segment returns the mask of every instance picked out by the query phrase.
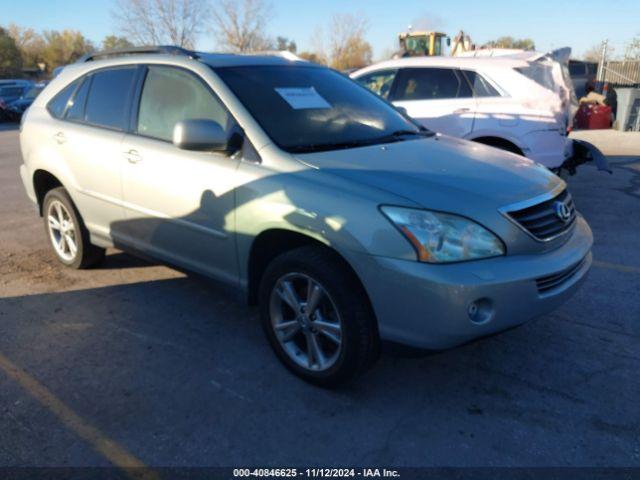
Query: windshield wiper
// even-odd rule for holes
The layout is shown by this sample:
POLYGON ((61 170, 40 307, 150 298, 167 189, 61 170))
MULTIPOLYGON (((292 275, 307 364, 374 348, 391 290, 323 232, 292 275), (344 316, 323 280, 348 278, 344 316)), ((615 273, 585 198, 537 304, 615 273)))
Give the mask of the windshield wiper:
POLYGON ((362 140, 360 141, 353 141, 343 142, 327 143, 304 145, 295 146, 288 148, 288 151, 292 153, 308 153, 312 152, 334 150, 352 148, 370 145, 369 141, 362 140))
POLYGON ((434 132, 432 132, 423 127, 418 130, 411 130, 407 129, 397 130, 387 135, 375 139, 374 143, 388 143, 392 142, 401 141, 405 139, 404 137, 411 136, 429 137, 434 135, 434 132))
POLYGON ((290 147, 288 150, 292 153, 306 153, 353 148, 400 141, 404 140, 408 136, 430 137, 436 134, 423 127, 419 127, 419 130, 411 130, 407 129, 397 130, 389 134, 383 136, 370 139, 356 140, 343 142, 303 145, 290 147))

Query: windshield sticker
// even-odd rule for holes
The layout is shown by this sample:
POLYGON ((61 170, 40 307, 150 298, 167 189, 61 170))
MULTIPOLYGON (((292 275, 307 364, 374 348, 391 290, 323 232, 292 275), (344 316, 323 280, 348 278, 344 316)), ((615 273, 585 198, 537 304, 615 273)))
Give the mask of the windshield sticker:
POLYGON ((333 107, 316 91, 314 87, 292 88, 275 88, 276 92, 294 109, 329 109, 333 107))

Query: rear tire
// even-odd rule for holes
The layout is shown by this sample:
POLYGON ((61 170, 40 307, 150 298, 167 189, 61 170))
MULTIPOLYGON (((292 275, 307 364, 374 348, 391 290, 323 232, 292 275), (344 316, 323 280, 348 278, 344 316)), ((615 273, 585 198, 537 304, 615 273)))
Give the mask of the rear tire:
POLYGON ((67 192, 62 186, 48 191, 43 202, 43 216, 45 230, 57 259, 66 266, 76 269, 88 268, 98 264, 104 259, 105 249, 91 244, 89 233, 80 215, 67 192))
POLYGON ((316 385, 329 388, 338 386, 356 378, 375 362, 379 353, 379 340, 374 316, 364 289, 353 273, 335 253, 324 247, 311 246, 296 249, 276 257, 268 266, 261 280, 259 294, 262 326, 274 351, 282 363, 295 374, 305 380, 316 385))

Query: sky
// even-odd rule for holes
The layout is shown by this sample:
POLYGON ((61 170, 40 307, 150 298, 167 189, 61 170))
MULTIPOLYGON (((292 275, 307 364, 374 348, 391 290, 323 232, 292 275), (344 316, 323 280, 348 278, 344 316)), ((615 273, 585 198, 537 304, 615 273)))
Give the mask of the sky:
MULTIPOLYGON (((607 38, 617 54, 622 54, 626 45, 635 36, 640 34, 640 0, 580 0, 532 0, 451 0, 430 1, 422 0, 271 0, 273 15, 268 27, 270 36, 284 36, 295 40, 299 51, 313 48, 313 34, 319 26, 326 31, 332 14, 350 13, 368 19, 367 39, 374 49, 374 59, 380 59, 397 48, 397 34, 411 25, 416 29, 424 26, 442 31, 453 37, 461 28, 470 35, 474 43, 481 44, 498 37, 507 35, 519 38, 533 38, 538 50, 545 51, 565 46, 571 46, 576 57, 607 38)), ((97 44, 107 35, 119 32, 110 12, 115 8, 115 0, 0 0, 0 26, 12 23, 38 30, 49 29, 61 30, 68 28, 77 29, 97 44)), ((199 37, 196 47, 201 50, 216 50, 216 45, 212 34, 206 34, 199 37)))

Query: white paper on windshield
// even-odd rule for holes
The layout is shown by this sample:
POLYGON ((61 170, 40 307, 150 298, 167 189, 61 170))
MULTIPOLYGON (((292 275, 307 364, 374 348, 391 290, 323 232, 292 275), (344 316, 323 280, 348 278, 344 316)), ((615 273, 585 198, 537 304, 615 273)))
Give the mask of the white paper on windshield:
POLYGON ((288 87, 286 88, 275 88, 276 92, 294 109, 329 109, 333 107, 316 91, 314 87, 310 87, 296 88, 288 87))

